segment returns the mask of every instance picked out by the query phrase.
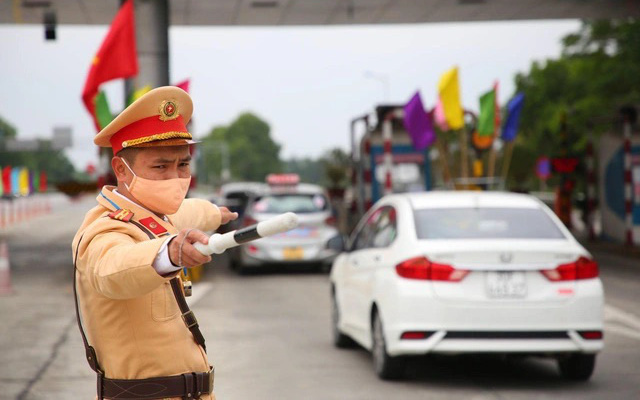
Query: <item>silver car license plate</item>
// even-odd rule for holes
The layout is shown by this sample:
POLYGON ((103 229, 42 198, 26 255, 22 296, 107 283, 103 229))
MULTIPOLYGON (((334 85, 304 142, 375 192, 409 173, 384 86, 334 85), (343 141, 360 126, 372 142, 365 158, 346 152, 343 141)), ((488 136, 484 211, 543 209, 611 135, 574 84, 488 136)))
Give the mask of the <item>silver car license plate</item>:
POLYGON ((524 298, 527 294, 527 285, 524 271, 486 271, 486 289, 488 297, 493 298, 524 298))

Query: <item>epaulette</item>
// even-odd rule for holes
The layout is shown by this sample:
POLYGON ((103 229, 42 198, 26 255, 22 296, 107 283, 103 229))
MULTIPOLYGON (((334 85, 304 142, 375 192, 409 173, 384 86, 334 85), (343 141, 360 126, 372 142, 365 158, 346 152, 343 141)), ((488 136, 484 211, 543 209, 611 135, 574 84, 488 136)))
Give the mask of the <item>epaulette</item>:
POLYGON ((107 215, 112 219, 117 220, 125 222, 129 222, 133 216, 135 214, 131 211, 126 209, 119 209, 107 215))

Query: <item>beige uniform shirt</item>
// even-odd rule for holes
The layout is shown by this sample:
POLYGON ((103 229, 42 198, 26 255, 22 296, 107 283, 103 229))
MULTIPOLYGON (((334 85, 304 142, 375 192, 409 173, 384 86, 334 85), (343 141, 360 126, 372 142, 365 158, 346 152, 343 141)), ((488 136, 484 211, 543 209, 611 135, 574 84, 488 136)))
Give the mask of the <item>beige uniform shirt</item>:
POLYGON ((169 222, 164 221, 156 215, 113 193, 114 187, 105 186, 97 198, 99 205, 88 212, 73 241, 73 253, 78 247, 77 275, 76 280, 80 309, 84 328, 90 344, 96 349, 99 364, 109 379, 140 379, 154 377, 177 375, 190 372, 207 372, 210 364, 204 351, 196 342, 183 321, 169 282, 178 272, 165 277, 158 274, 152 264, 166 238, 184 228, 195 228, 205 231, 215 230, 220 224, 221 216, 218 208, 206 200, 186 199, 176 214, 168 216, 169 222), (133 213, 131 220, 127 222, 111 218, 109 214, 122 208, 133 213), (157 238, 151 239, 135 224, 141 224, 154 233, 157 238))

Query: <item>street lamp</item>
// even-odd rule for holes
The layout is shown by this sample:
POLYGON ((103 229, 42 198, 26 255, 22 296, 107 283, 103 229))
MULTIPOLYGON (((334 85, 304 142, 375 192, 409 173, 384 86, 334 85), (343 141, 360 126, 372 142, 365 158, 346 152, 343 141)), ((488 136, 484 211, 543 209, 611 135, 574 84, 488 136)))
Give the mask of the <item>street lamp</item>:
POLYGON ((364 71, 364 77, 366 78, 375 80, 381 83, 383 86, 384 99, 383 97, 384 102, 389 102, 389 94, 390 88, 389 77, 387 74, 383 74, 370 71, 364 71))

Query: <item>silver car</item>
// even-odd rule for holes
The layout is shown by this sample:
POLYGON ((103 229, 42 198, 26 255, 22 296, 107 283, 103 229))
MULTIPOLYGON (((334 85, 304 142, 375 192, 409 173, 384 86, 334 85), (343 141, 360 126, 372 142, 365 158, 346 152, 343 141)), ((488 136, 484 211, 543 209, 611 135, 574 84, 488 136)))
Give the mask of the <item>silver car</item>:
POLYGON ((249 226, 286 212, 295 212, 299 217, 299 226, 294 230, 239 246, 231 255, 232 268, 241 273, 249 269, 271 264, 309 265, 314 264, 321 267, 330 265, 337 254, 336 250, 328 249, 327 244, 330 239, 339 235, 336 225, 336 220, 332 213, 332 209, 324 190, 321 186, 307 184, 299 184, 289 187, 271 187, 264 193, 254 198, 248 205, 243 220, 243 226, 249 226))

